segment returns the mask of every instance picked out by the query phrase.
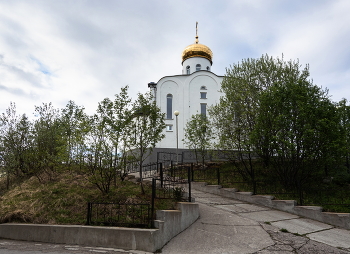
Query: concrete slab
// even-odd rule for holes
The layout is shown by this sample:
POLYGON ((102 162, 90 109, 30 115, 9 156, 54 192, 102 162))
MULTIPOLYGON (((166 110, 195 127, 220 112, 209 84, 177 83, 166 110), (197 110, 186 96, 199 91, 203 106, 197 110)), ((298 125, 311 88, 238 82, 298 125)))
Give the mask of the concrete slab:
POLYGON ((221 196, 214 195, 216 194, 204 193, 205 192, 199 193, 193 193, 191 190, 191 195, 197 198, 218 198, 221 196))
POLYGON ((246 213, 239 213, 239 215, 256 221, 265 222, 269 222, 278 221, 282 220, 299 218, 298 216, 294 215, 284 212, 273 210, 269 210, 267 211, 262 211, 246 213))
POLYGON ((232 212, 233 213, 237 213, 248 212, 248 210, 247 210, 242 207, 240 207, 236 205, 215 205, 215 207, 221 209, 232 212))
POLYGON ((333 228, 333 226, 316 221, 315 221, 308 219, 302 218, 298 218, 300 219, 294 219, 275 222, 272 222, 271 224, 281 229, 283 228, 287 230, 292 233, 297 233, 302 235, 327 229, 333 228))
POLYGON ((319 232, 313 233, 307 235, 310 239, 330 245, 339 248, 344 248, 349 249, 350 247, 350 231, 343 229, 333 228, 335 229, 331 229, 319 232))
POLYGON ((208 204, 211 205, 217 205, 234 204, 238 204, 243 202, 231 199, 219 197, 206 197, 208 198, 200 197, 201 198, 196 197, 197 202, 202 203, 208 204))
POLYGON ((257 205, 244 204, 244 203, 242 204, 238 204, 230 205, 224 204, 226 205, 215 205, 215 207, 225 210, 235 213, 245 213, 250 212, 261 211, 270 210, 269 208, 256 206, 257 205))
POLYGON ((272 210, 266 207, 259 206, 251 204, 247 204, 243 203, 244 204, 237 204, 236 206, 240 207, 244 209, 249 212, 263 211, 272 210))
POLYGON ((200 219, 202 224, 228 225, 245 226, 254 226, 259 225, 259 223, 253 220, 245 218, 236 214, 224 210, 218 209, 217 210, 216 206, 212 207, 204 204, 199 204, 200 214, 200 219))
POLYGON ((268 233, 259 225, 254 221, 238 216, 227 211, 223 211, 207 205, 200 205, 201 217, 189 228, 174 238, 162 249, 162 253, 171 254, 188 254, 209 253, 213 254, 226 253, 254 253, 258 251, 274 244, 268 233), (238 225, 237 220, 239 220, 242 225, 238 225))

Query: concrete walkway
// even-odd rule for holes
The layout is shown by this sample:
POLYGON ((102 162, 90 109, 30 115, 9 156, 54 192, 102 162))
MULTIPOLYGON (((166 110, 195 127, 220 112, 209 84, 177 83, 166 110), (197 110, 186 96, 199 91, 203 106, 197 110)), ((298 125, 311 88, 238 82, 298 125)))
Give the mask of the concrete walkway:
POLYGON ((174 238, 163 248, 161 253, 168 254, 173 254, 208 253, 212 254, 221 253, 235 253, 239 254, 248 253, 264 254, 271 253, 279 254, 302 253, 308 254, 312 253, 323 254, 341 254, 350 253, 350 231, 336 228, 332 226, 284 212, 279 211, 260 206, 250 204, 216 195, 193 190, 192 195, 200 207, 200 219, 195 222, 192 226, 174 238))

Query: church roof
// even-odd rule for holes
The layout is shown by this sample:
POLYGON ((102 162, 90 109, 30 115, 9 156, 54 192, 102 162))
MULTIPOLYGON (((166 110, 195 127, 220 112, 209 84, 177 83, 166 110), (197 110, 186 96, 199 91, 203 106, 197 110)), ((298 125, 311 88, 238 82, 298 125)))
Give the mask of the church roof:
POLYGON ((192 57, 203 57, 209 60, 212 65, 213 52, 212 54, 212 52, 209 47, 208 47, 205 45, 199 43, 198 36, 198 32, 197 25, 198 27, 198 22, 196 22, 196 37, 195 43, 190 45, 185 48, 182 54, 182 63, 187 59, 191 58, 192 57))
POLYGON ((195 43, 190 45, 185 48, 182 54, 182 63, 187 59, 191 58, 192 57, 203 57, 207 59, 212 63, 213 54, 209 47, 208 47, 205 45, 199 43, 198 40, 198 36, 196 36, 196 40, 195 43))

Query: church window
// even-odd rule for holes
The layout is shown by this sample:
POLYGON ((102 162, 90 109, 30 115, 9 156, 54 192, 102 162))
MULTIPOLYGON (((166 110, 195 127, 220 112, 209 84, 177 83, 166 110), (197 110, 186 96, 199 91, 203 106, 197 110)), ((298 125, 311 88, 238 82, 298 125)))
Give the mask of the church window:
POLYGON ((196 71, 197 71, 201 70, 201 66, 202 65, 198 64, 196 66, 196 71))
POLYGON ((206 99, 207 97, 207 93, 205 92, 200 92, 200 98, 202 99, 206 99))
POLYGON ((186 74, 190 74, 190 66, 187 66, 186 69, 186 74))
POLYGON ((210 67, 208 65, 207 67, 207 71, 210 71, 210 67))
POLYGON ((206 116, 206 108, 207 104, 206 103, 202 103, 200 104, 201 108, 201 114, 206 116))
POLYGON ((166 115, 167 117, 165 118, 169 119, 172 119, 172 104, 173 98, 172 94, 168 94, 167 97, 167 108, 166 115))
POLYGON ((201 86, 200 90, 207 90, 206 86, 201 86))
POLYGON ((173 125, 166 125, 166 131, 173 131, 173 125))

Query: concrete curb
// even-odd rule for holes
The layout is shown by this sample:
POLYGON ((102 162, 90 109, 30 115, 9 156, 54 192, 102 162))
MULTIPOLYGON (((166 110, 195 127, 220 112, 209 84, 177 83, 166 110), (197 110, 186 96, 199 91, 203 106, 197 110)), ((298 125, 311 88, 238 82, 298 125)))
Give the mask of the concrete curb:
POLYGON ((192 182, 192 188, 198 190, 214 194, 243 201, 250 203, 262 205, 271 208, 287 212, 315 220, 332 225, 346 229, 350 230, 350 213, 340 213, 322 212, 322 207, 314 206, 297 206, 297 202, 294 200, 274 200, 274 196, 252 195, 252 192, 237 192, 237 189, 233 188, 223 188, 219 185, 209 185, 205 182, 192 182))
POLYGON ((156 229, 142 229, 132 228, 110 227, 70 225, 50 225, 28 224, 18 224, 12 223, 0 224, 0 238, 19 240, 43 242, 49 243, 74 244, 99 247, 97 246, 125 249, 137 250, 150 252, 154 252, 162 247, 174 237, 195 222, 199 217, 199 205, 194 203, 180 202, 176 205, 178 210, 165 210, 157 211, 155 225, 156 229))

